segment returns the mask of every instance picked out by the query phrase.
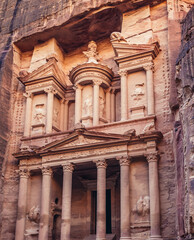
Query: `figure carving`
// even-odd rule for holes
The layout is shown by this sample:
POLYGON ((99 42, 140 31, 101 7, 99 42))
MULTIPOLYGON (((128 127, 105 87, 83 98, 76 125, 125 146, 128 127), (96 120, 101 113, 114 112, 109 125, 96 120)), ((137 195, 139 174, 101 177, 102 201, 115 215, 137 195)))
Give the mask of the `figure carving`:
POLYGON ((127 42, 127 41, 122 35, 120 32, 114 32, 112 33, 111 33, 110 37, 111 41, 119 41, 117 42, 123 41, 127 42))
POLYGON ((141 195, 138 201, 137 200, 136 208, 135 212, 139 215, 144 217, 145 216, 149 214, 150 208, 149 204, 150 200, 149 196, 145 196, 144 199, 141 195))
POLYGON ((59 120, 59 110, 56 108, 55 107, 53 114, 53 122, 57 124, 58 124, 59 120))
POLYGON ((155 126, 155 124, 153 122, 148 124, 144 127, 143 132, 144 133, 148 131, 154 130, 155 126))
POLYGON ((40 208, 37 206, 33 206, 30 210, 28 215, 28 219, 32 222, 39 223, 40 217, 40 208))
POLYGON ((37 104, 35 107, 35 112, 34 119, 36 123, 44 123, 45 121, 45 115, 44 108, 44 104, 37 104))
POLYGON ((141 84, 136 84, 135 87, 136 87, 134 92, 131 96, 134 98, 132 99, 136 101, 136 104, 140 99, 141 101, 141 99, 144 94, 143 88, 144 84, 144 83, 139 83, 141 84))
POLYGON ((99 104, 100 108, 99 113, 100 113, 100 117, 103 117, 104 115, 104 108, 105 102, 103 98, 103 97, 100 96, 99 99, 99 104))
POLYGON ((87 51, 83 51, 83 53, 88 59, 87 63, 99 63, 97 62, 101 59, 100 58, 97 51, 97 45, 94 41, 90 41, 88 45, 88 49, 87 51))
POLYGON ((85 101, 83 107, 83 116, 91 116, 92 114, 92 100, 91 102, 92 96, 88 96, 88 97, 85 101))

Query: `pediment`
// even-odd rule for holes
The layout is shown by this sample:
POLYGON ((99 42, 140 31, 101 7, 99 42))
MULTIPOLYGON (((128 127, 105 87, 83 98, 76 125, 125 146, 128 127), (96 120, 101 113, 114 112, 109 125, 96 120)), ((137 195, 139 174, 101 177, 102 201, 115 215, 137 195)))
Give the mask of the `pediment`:
POLYGON ((36 81, 42 79, 47 79, 51 77, 55 79, 64 87, 68 86, 67 85, 67 82, 65 73, 60 69, 59 65, 54 57, 48 59, 48 62, 41 66, 37 69, 30 73, 29 73, 25 71, 22 71, 18 74, 20 75, 19 80, 25 85, 30 85, 34 83, 36 81))
POLYGON ((85 130, 86 131, 75 131, 67 136, 66 138, 59 140, 53 142, 46 145, 40 149, 40 152, 44 152, 46 151, 50 152, 54 151, 54 152, 71 149, 75 148, 86 147, 95 147, 102 144, 112 143, 116 141, 129 140, 129 137, 117 134, 108 134, 96 132, 89 131, 85 130))
POLYGON ((142 55, 148 54, 153 55, 153 58, 155 58, 158 54, 160 50, 159 49, 159 43, 157 42, 150 44, 129 44, 128 42, 122 41, 121 42, 117 41, 113 41, 112 44, 113 47, 116 55, 116 57, 128 57, 137 55, 141 56, 142 55))

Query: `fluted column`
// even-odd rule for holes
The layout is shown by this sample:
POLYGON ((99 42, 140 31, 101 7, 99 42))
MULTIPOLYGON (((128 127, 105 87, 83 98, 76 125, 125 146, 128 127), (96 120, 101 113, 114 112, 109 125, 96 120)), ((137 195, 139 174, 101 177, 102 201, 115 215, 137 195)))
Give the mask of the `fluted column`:
POLYGON ((46 133, 52 133, 53 117, 53 109, 54 99, 54 95, 56 91, 51 87, 47 88, 44 90, 47 94, 47 109, 46 124, 46 133))
POLYGON ((96 160, 97 172, 97 219, 96 236, 96 240, 105 240, 106 238, 106 169, 107 165, 105 160, 98 160, 97 162, 96 160))
POLYGON ((121 211, 120 218, 120 229, 121 235, 120 239, 127 239, 125 240, 131 239, 130 236, 130 189, 129 170, 130 162, 127 156, 125 156, 119 158, 120 164, 120 196, 121 194, 120 201, 120 207, 121 211))
POLYGON ((25 120, 24 135, 25 136, 27 137, 30 136, 31 124, 32 108, 32 94, 29 92, 27 92, 23 94, 26 98, 26 105, 25 120))
POLYGON ((76 90, 75 95, 75 124, 80 123, 82 112, 82 86, 78 84, 75 87, 75 92, 76 90))
POLYGON ((162 239, 160 233, 160 208, 159 191, 158 172, 158 158, 157 153, 151 153, 146 156, 149 166, 149 185, 150 205, 150 218, 151 232, 150 239, 153 240, 157 240, 162 239))
POLYGON ((111 120, 111 98, 110 89, 111 88, 107 89, 106 94, 106 118, 109 123, 111 120))
POLYGON ((128 98, 127 94, 128 90, 127 81, 127 71, 119 71, 120 77, 121 75, 121 81, 120 79, 121 85, 121 121, 124 121, 128 119, 128 98))
POLYGON ((42 187, 41 206, 40 220, 39 227, 39 240, 48 240, 49 224, 50 203, 51 182, 51 178, 52 172, 51 168, 47 167, 43 167, 42 170, 42 187))
POLYGON ((16 225, 15 240, 24 240, 25 224, 26 215, 27 199, 27 188, 28 184, 29 172, 27 169, 20 169, 19 172, 20 179, 19 188, 18 209, 16 225))
POLYGON ((145 66, 144 67, 144 68, 146 72, 147 89, 147 109, 148 115, 152 115, 155 114, 155 109, 154 111, 155 106, 154 99, 154 89, 153 72, 154 67, 153 63, 151 63, 145 66))
POLYGON ((71 205, 72 187, 72 179, 73 165, 70 163, 66 163, 68 164, 63 165, 63 184, 62 203, 62 213, 61 232, 61 240, 70 240, 71 219, 71 205))
POLYGON ((93 126, 99 125, 99 89, 102 82, 103 81, 96 80, 92 81, 94 82, 93 89, 93 100, 94 98, 93 103, 93 126))

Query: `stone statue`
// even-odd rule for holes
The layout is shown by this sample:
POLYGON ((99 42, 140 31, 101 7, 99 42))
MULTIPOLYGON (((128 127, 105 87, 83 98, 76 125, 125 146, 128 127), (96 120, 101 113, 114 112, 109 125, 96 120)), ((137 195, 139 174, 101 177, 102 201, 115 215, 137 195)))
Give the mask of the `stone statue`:
POLYGON ((99 109, 100 107, 99 112, 100 113, 99 116, 102 117, 104 116, 104 108, 105 102, 103 98, 103 97, 100 96, 99 99, 99 109))
POLYGON ((120 32, 114 32, 112 33, 111 33, 110 37, 111 41, 119 41, 117 42, 123 41, 127 42, 127 41, 122 35, 120 32))
POLYGON ((40 123, 44 123, 45 119, 44 106, 44 104, 37 104, 35 107, 35 112, 34 117, 35 123, 38 123, 36 124, 40 123))
POLYGON ((53 112, 53 122, 56 124, 60 123, 59 122, 59 111, 56 107, 53 112))
POLYGON ((32 222, 39 223, 40 217, 40 208, 37 206, 33 206, 30 210, 28 215, 28 219, 32 222))
POLYGON ((88 45, 88 49, 87 51, 83 51, 83 53, 88 59, 87 63, 99 63, 97 62, 101 59, 100 58, 97 51, 97 45, 94 41, 90 41, 88 45))
POLYGON ((92 96, 88 96, 88 97, 85 101, 83 105, 83 116, 92 116, 92 100, 91 102, 92 96))
POLYGON ((149 203, 150 199, 149 196, 145 196, 144 199, 141 195, 139 199, 137 202, 136 206, 136 210, 135 212, 139 215, 144 217, 145 216, 149 214, 150 208, 149 203))

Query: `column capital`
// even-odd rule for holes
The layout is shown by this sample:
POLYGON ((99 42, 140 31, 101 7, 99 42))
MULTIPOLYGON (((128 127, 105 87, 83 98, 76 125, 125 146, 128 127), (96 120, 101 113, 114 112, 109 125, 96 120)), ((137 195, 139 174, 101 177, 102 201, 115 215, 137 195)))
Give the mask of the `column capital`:
POLYGON ((94 161, 96 164, 97 168, 106 168, 107 166, 106 160, 104 159, 101 159, 94 161))
POLYGON ((63 169, 63 172, 71 172, 72 173, 74 169, 74 165, 71 163, 67 163, 62 165, 63 169))
POLYGON ((32 92, 26 92, 22 94, 24 95, 23 96, 27 98, 31 98, 32 96, 32 92))
POLYGON ((154 71, 154 65, 151 61, 150 63, 144 65, 143 67, 145 71, 151 70, 154 71))
POLYGON ((52 87, 48 87, 43 90, 47 93, 51 93, 56 94, 57 91, 52 87))
POLYGON ((158 160, 158 153, 156 152, 152 152, 154 153, 149 153, 145 154, 145 155, 147 159, 148 163, 153 162, 157 162, 158 160))
POLYGON ((93 80, 94 85, 96 85, 100 86, 102 83, 102 81, 100 80, 93 80))
POLYGON ((120 166, 129 166, 130 164, 130 157, 128 156, 120 156, 115 158, 120 162, 120 166))
POLYGON ((83 86, 78 83, 76 83, 73 87, 74 90, 76 91, 78 89, 82 90, 83 88, 83 86))
POLYGON ((20 178, 29 178, 30 174, 30 171, 29 170, 25 168, 26 169, 20 169, 17 171, 19 174, 20 178))
POLYGON ((52 175, 52 171, 51 167, 45 166, 44 166, 40 169, 42 170, 42 174, 45 175, 50 175, 51 176, 52 175))
POLYGON ((118 73, 122 78, 123 76, 126 77, 127 75, 127 70, 119 70, 118 73))

